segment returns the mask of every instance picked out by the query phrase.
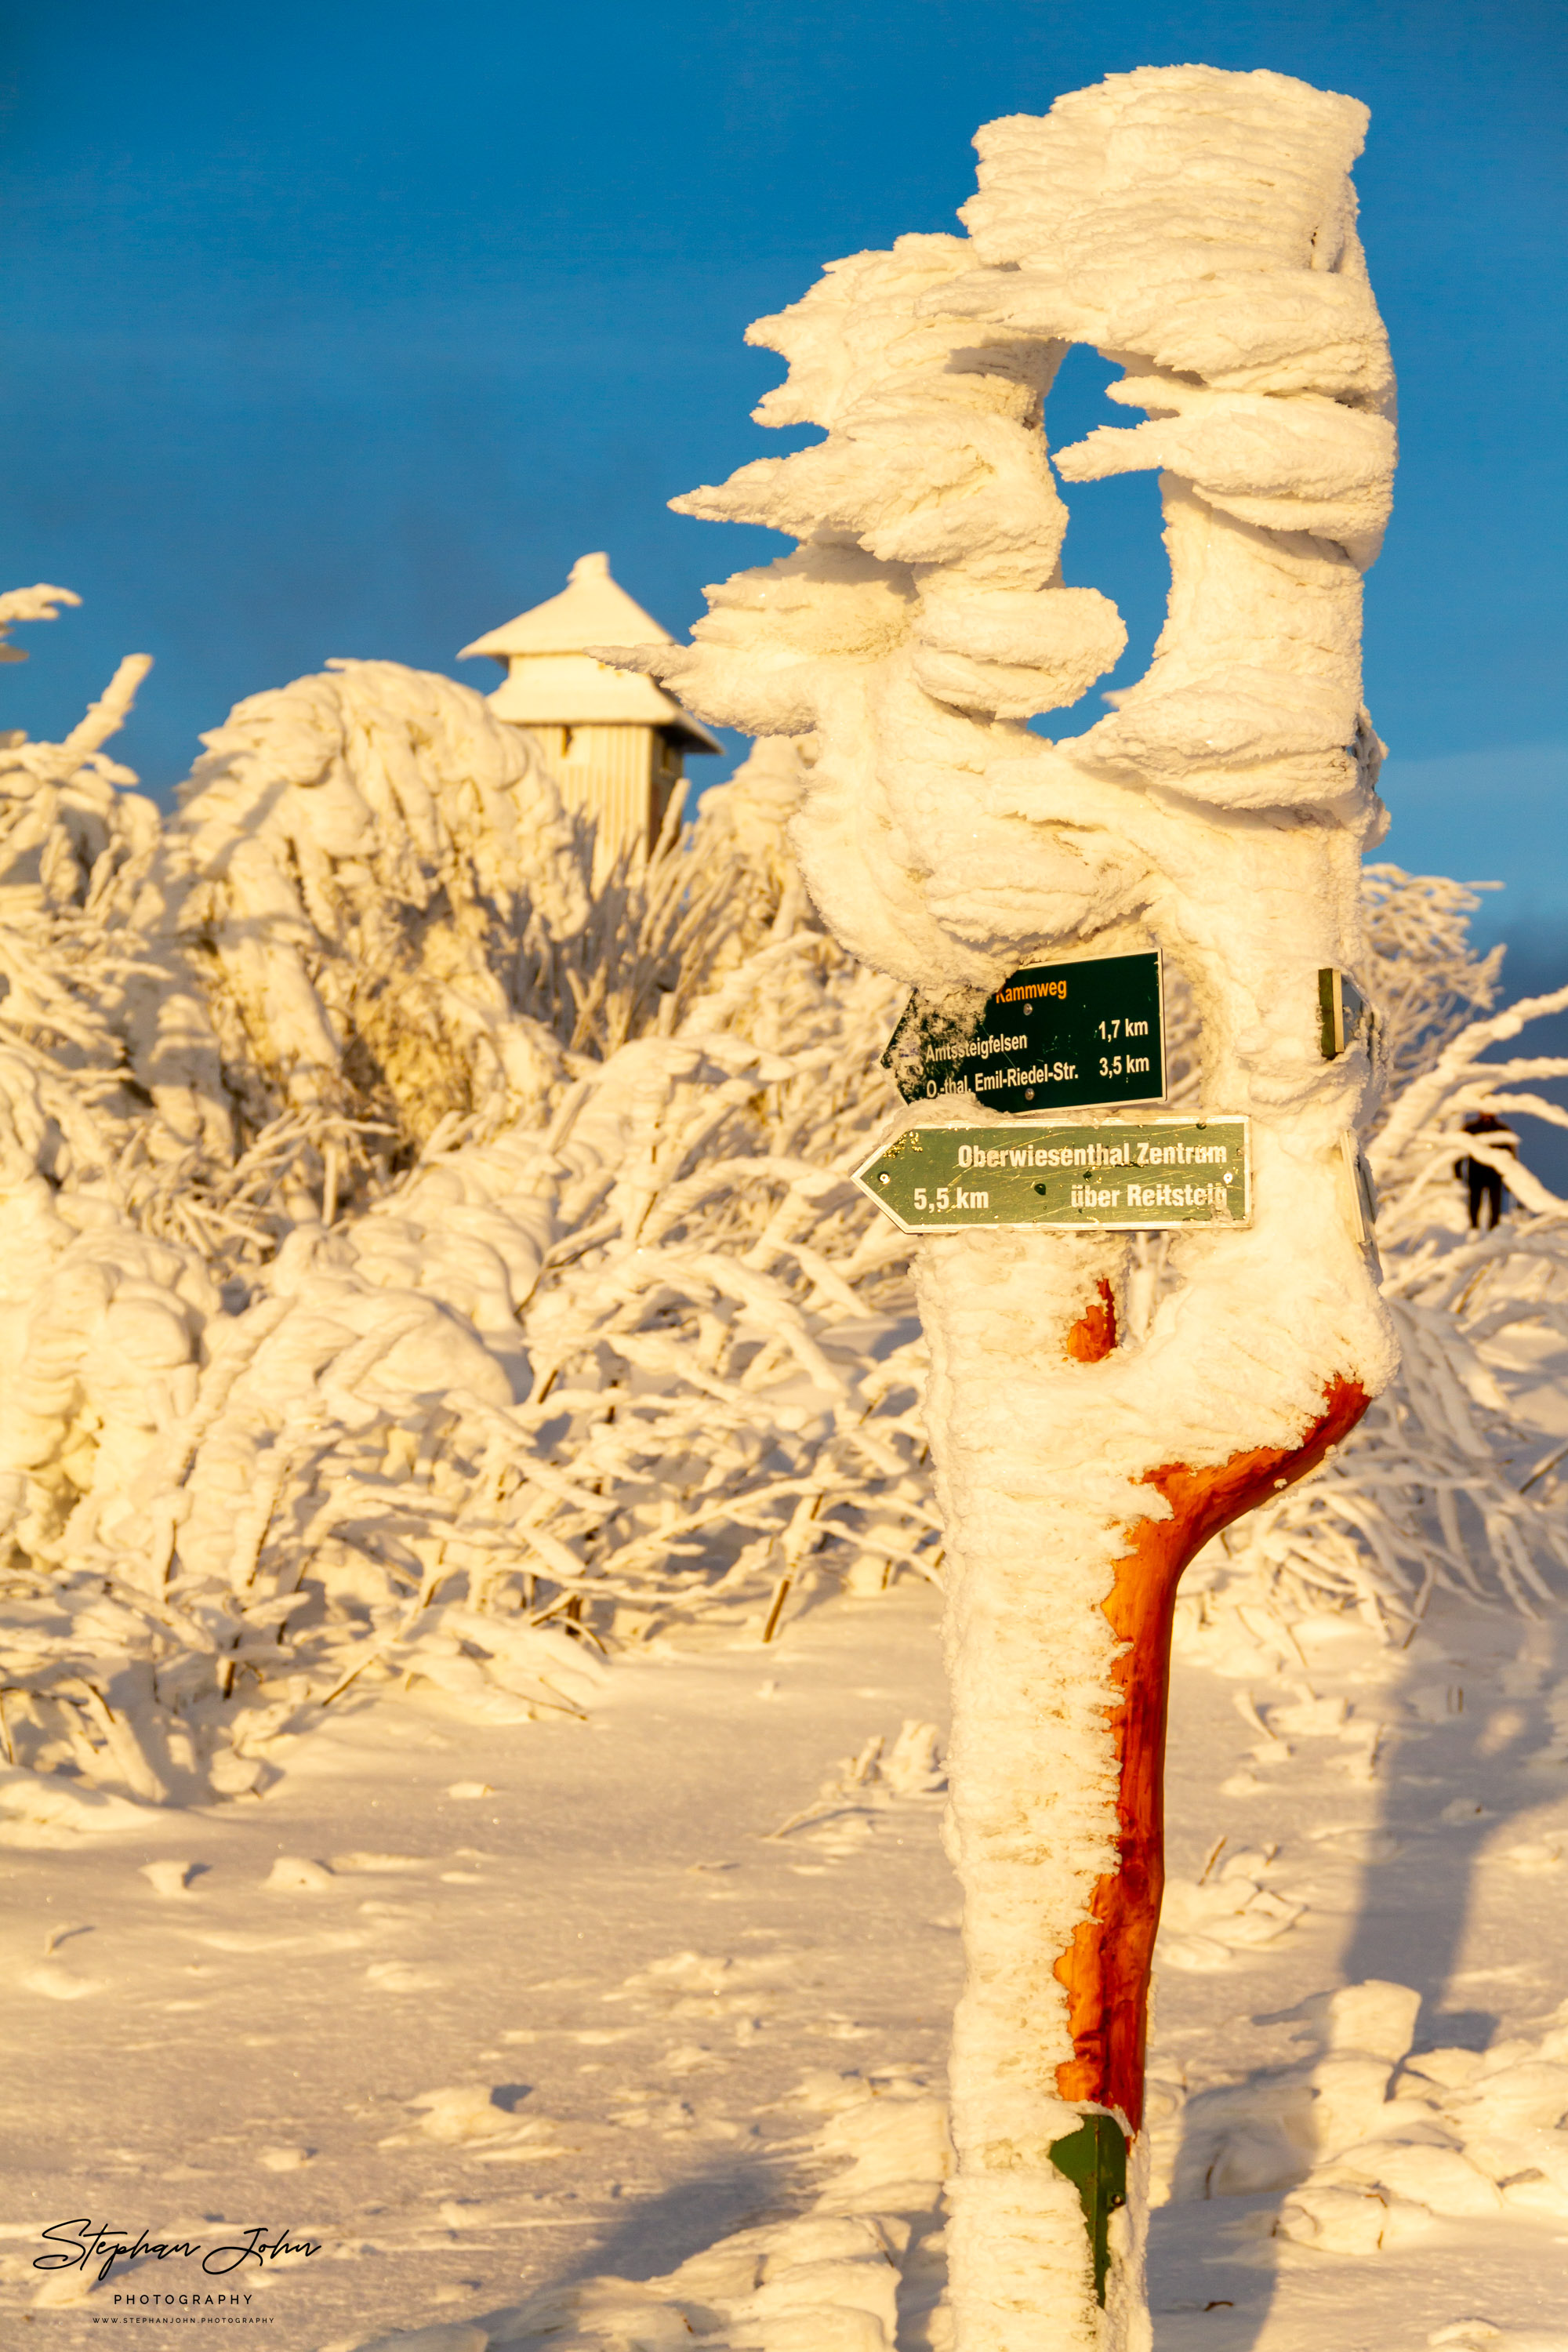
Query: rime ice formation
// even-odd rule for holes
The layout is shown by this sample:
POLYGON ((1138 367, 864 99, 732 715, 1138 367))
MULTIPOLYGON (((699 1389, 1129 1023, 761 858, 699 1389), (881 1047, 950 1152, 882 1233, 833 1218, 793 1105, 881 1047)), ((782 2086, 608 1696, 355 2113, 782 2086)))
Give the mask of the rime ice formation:
POLYGON ((1175 1575, 1214 1529, 1324 1459, 1395 1370, 1396 1345, 1347 1200, 1340 1146, 1363 1112, 1365 1051, 1324 1063, 1314 1034, 1316 971, 1365 971, 1358 864, 1381 830, 1377 741, 1360 698, 1360 593, 1391 498, 1393 374, 1356 235, 1350 179, 1366 110, 1281 75, 1143 69, 983 130, 968 237, 917 236, 833 266, 802 302, 750 331, 790 362, 761 420, 824 426, 823 441, 677 502, 683 511, 789 531, 798 551, 715 588, 689 648, 626 654, 711 721, 812 739, 813 761, 792 836, 809 888, 838 938, 874 966, 928 988, 976 989, 1047 950, 1163 945, 1201 1016, 1201 1101, 1254 1119, 1257 1210, 1249 1232, 1184 1234, 1168 1254, 1176 1280, 1136 1346, 1114 1348, 1127 1243, 1005 1230, 930 1238, 918 1245, 918 1289, 933 1365, 927 1412, 950 1549, 948 1637, 956 1706, 951 1838, 965 1885, 969 1981, 954 2028, 952 2296, 959 2352, 1145 2344, 1138 2190, 1113 2221, 1106 2307, 1097 2308, 1078 2196, 1048 2153, 1094 2107, 1111 2111, 1140 2147, 1143 1990, 1159 1898, 1163 1664, 1175 1575), (1057 460, 1068 479, 1159 467, 1173 577, 1168 619, 1148 673, 1084 736, 1050 744, 1022 722, 1075 699, 1122 649, 1120 617, 1097 592, 1062 583, 1065 513, 1047 465, 1041 404, 1068 345, 1090 341, 1125 368, 1112 396, 1152 421, 1097 434, 1057 460))
POLYGON ((552 1049, 520 1009, 520 986, 534 960, 583 931, 588 902, 555 785, 523 734, 497 721, 468 688, 391 664, 341 661, 329 673, 243 701, 213 734, 184 790, 176 847, 190 877, 178 923, 216 961, 229 1017, 231 1064, 248 1059, 268 1076, 277 1097, 302 1108, 345 1108, 345 1065, 374 1066, 409 1129, 422 1139, 445 1118, 537 1089, 539 1055, 552 1049))

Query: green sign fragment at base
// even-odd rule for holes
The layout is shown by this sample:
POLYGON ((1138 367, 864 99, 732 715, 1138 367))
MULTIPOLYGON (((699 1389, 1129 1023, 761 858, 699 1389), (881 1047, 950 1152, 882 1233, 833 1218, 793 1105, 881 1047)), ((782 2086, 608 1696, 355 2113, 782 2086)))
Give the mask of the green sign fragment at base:
POLYGON ((1162 958, 1158 950, 1040 964, 1015 971, 980 1007, 972 1003, 966 1015, 916 991, 881 1057, 907 1102, 969 1091, 985 1109, 1011 1115, 1041 1115, 1070 1108, 1157 1102, 1166 1094, 1162 958))
POLYGON ((1248 1123, 1245 1117, 1163 1118, 1068 1126, 1011 1120, 984 1127, 920 1126, 905 1129, 856 1170, 854 1181, 906 1232, 938 1232, 964 1227, 1038 1224, 1079 1230, 1109 1226, 1144 1229, 1246 1224, 1250 1213, 1248 1123))
POLYGON ((1109 2227, 1110 2213, 1127 2204, 1127 2142, 1114 2116, 1103 2111, 1086 2112, 1077 2130, 1049 2147, 1050 2160, 1078 2189, 1090 2242, 1097 2301, 1103 2306, 1110 2259, 1109 2227))

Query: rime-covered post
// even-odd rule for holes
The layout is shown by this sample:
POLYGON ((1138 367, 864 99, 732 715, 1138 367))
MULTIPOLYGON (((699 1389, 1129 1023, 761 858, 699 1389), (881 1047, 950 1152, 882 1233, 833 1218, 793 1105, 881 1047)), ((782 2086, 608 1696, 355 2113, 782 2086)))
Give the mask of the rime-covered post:
POLYGON ((1124 1243, 1026 1228, 955 1233, 916 1244, 920 1299, 933 1360, 928 1415, 951 1559, 947 1635, 955 1710, 950 1835, 964 1891, 968 1979, 954 2028, 951 2294, 959 2352, 1040 2352, 1148 2343, 1142 2276, 1142 2072, 1147 1981, 1162 1883, 1161 1788, 1170 1618, 1180 1570, 1215 1529, 1321 1459, 1394 1370, 1394 1343, 1351 1201, 1344 1150, 1368 1075, 1364 1053, 1321 1054, 1317 974, 1359 969, 1358 860, 1379 829, 1376 740, 1360 698, 1360 591, 1386 516, 1394 458, 1393 376, 1358 243, 1349 173, 1366 128, 1362 106, 1278 75, 1146 68, 984 129, 968 236, 917 236, 841 262, 794 309, 751 330, 791 364, 758 416, 825 427, 825 440, 678 502, 689 513, 772 525, 800 541, 796 553, 714 589, 691 647, 635 656, 708 721, 810 739, 814 762, 792 837, 810 889, 837 935, 866 961, 962 1006, 1043 953, 1163 948, 1202 1013, 1204 1107, 1252 1119, 1253 1223, 1173 1237, 1170 1286, 1141 1338, 1117 1344, 1124 1243), (1071 703, 1116 660, 1125 634, 1105 597, 1064 584, 1058 558, 1067 519, 1047 461, 1041 406, 1071 342, 1091 343, 1125 369, 1110 395, 1152 421, 1098 432, 1057 459, 1068 479, 1158 467, 1173 580, 1168 621, 1149 670, 1089 732, 1052 745, 1023 722, 1071 703))

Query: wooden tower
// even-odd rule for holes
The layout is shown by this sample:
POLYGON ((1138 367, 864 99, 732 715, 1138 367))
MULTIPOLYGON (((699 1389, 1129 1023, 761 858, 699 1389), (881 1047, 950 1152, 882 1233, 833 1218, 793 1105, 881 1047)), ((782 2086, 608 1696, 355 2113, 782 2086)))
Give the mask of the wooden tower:
POLYGON ((651 678, 611 669, 584 650, 588 646, 675 642, 614 580, 605 552, 585 554, 574 564, 565 591, 464 647, 459 658, 487 655, 505 664, 507 676, 489 699, 497 716, 531 735, 559 783, 566 803, 597 817, 600 869, 628 845, 648 846, 656 840, 687 752, 719 752, 721 744, 651 678))

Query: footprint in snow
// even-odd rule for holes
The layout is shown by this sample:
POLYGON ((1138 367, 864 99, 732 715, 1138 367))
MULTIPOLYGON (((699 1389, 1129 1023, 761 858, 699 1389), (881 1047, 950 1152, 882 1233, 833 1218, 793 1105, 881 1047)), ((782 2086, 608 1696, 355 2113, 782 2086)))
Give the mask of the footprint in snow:
POLYGON ((89 2302, 98 2283, 94 2277, 74 2270, 57 2273, 46 2282, 32 2298, 32 2309, 72 2307, 89 2302))
POLYGON ((1355 1825, 1314 1829, 1309 1833, 1314 1842, 1328 1848, 1330 1852, 1353 1860, 1375 1864, 1384 1864, 1394 1859, 1402 1850, 1402 1841, 1387 1829, 1355 1825))
POLYGON ((96 1995, 106 1990, 101 1981, 79 1975, 47 1959, 43 1964, 26 1971, 21 1980, 26 1988, 48 1998, 58 2000, 73 2000, 96 1995))
POLYGON ((266 1891, 291 1893, 326 1891, 333 1885, 333 1873, 321 1862, 289 1855, 279 1855, 275 1861, 268 1878, 263 1884, 266 1891))
POLYGON ((657 2062, 659 2071, 678 2076, 684 2076, 722 2065, 726 2063, 721 2055, 700 2045, 683 2043, 671 2048, 657 2062))
POLYGON ((1522 1874, 1542 1874, 1561 1869, 1564 1861, 1560 1841, 1548 1839, 1518 1844, 1508 1849, 1501 1858, 1522 1874))
POLYGON ((365 1972, 367 1982, 377 1991, 391 1993, 409 1993, 439 1989, 445 1980, 440 1975, 405 1962, 390 1960, 370 1964, 365 1972))
POLYGON ((390 1874, 421 1870, 426 1867, 425 1858, 357 1850, 332 1855, 330 1867, 334 1874, 390 1874))
POLYGON ((521 2086, 507 2085, 500 2093, 486 2085, 455 2085, 428 2091, 405 2103, 419 2114, 418 2131, 426 2137, 447 2145, 492 2137, 516 2129, 518 2121, 510 2105, 497 2103, 500 2098, 513 2103, 523 2095, 521 2086))
POLYGON ((206 1870, 207 1865, 195 1862, 163 1859, 140 1865, 140 1874, 147 1879, 153 1892, 160 1896, 169 1898, 193 1897, 190 1879, 206 1870))
POLYGON ((1563 2352, 1563 2336, 1560 2330, 1505 2329, 1481 2319, 1472 2319, 1453 2323, 1430 2334, 1426 2340, 1428 2347, 1442 2348, 1442 2352, 1563 2352))

